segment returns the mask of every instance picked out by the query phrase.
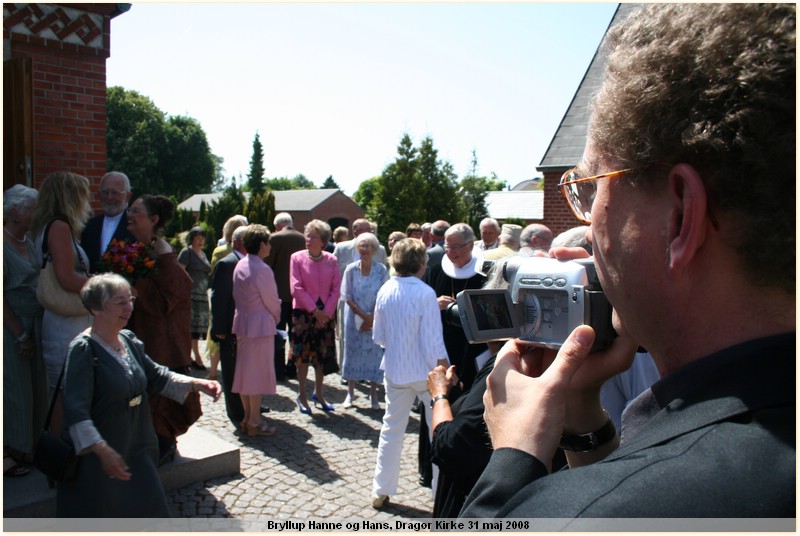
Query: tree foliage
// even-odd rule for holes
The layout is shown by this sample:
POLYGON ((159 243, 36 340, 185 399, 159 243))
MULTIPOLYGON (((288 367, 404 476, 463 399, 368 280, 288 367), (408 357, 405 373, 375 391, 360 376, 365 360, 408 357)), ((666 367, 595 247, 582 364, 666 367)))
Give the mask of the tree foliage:
POLYGON ((340 190, 341 188, 340 187, 333 178, 332 176, 328 176, 322 184, 321 183, 320 189, 336 189, 340 190))
POLYGON ((133 90, 127 90, 119 86, 113 86, 107 89, 107 169, 123 171, 129 176, 132 188, 137 195, 142 193, 161 194, 183 199, 194 193, 207 192, 221 172, 221 159, 211 153, 205 132, 195 119, 185 116, 169 117, 148 98, 133 90))
POLYGON ((258 132, 256 132, 252 146, 252 154, 250 162, 250 170, 248 174, 248 182, 249 190, 254 193, 263 193, 266 189, 264 182, 265 169, 264 168, 264 150, 258 132))
POLYGON ((424 138, 418 147, 414 147, 411 137, 406 133, 402 137, 398 146, 396 159, 385 168, 382 174, 361 184, 353 199, 365 209, 366 217, 378 224, 380 240, 384 241, 392 231, 405 229, 410 222, 423 222, 444 219, 453 223, 464 220, 466 216, 465 205, 458 199, 459 187, 458 178, 449 162, 443 162, 438 157, 438 152, 431 137, 424 138))
POLYGON ((252 193, 246 206, 244 214, 250 223, 255 223, 271 227, 275 214, 275 199, 274 195, 270 190, 263 193, 252 193))
POLYGON ((216 236, 215 243, 218 238, 222 237, 222 230, 225 222, 232 216, 238 214, 244 215, 245 211, 245 198, 241 190, 234 183, 225 188, 222 195, 214 202, 209 205, 206 210, 205 223, 209 232, 213 231, 216 236))
POLYGON ((304 174, 297 174, 294 178, 282 177, 264 180, 264 184, 267 189, 274 191, 298 190, 309 189, 317 189, 313 182, 309 180, 304 174))

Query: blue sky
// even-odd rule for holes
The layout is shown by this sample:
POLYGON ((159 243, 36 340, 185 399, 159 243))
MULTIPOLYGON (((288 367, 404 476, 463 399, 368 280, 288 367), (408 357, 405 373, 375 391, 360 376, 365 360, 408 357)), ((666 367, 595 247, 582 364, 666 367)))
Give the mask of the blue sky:
POLYGON ((431 136, 442 160, 449 161, 460 178, 469 170, 473 149, 477 155, 480 175, 496 174, 511 185, 538 175, 536 169, 616 9, 616 3, 559 4, 525 3, 134 3, 129 11, 112 20, 111 56, 107 63, 107 83, 143 93, 168 115, 188 115, 198 120, 206 132, 212 152, 222 157, 226 177, 247 175, 255 132, 264 144, 267 177, 304 175, 318 185, 331 174, 346 194, 353 195, 361 181, 380 174, 394 159, 401 135, 409 133, 417 146, 424 136, 431 136))

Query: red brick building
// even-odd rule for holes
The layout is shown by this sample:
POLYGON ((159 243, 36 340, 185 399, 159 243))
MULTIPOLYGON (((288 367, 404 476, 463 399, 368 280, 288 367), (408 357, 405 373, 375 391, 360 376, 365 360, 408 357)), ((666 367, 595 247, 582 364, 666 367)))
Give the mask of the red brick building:
MULTIPOLYGON (((544 198, 543 205, 544 217, 541 223, 547 225, 555 235, 581 224, 569 210, 558 187, 558 183, 564 172, 578 164, 583 154, 586 142, 591 99, 600 86, 605 68, 605 59, 598 50, 591 62, 584 77, 563 117, 537 170, 544 174, 544 198)), ((611 20, 609 27, 624 19, 641 4, 620 4, 611 20)))
MULTIPOLYGON (((364 217, 364 210, 349 197, 337 189, 319 189, 315 190, 298 190, 276 191, 272 192, 275 197, 275 212, 289 212, 292 216, 295 228, 302 231, 305 224, 314 219, 318 219, 329 223, 332 229, 338 226, 352 227, 353 221, 364 217)), ((178 208, 184 210, 191 210, 197 218, 199 214, 201 203, 212 204, 221 197, 221 193, 195 194, 179 204, 178 208)), ((250 193, 244 192, 245 199, 249 199, 250 193)), ((266 222, 272 230, 272 222, 266 222)))
POLYGON ((3 190, 19 182, 36 188, 46 176, 54 171, 65 170, 85 175, 95 186, 106 171, 106 61, 110 54, 110 20, 129 9, 130 4, 24 4, 4 3, 3 7, 4 71, 4 121, 3 190))

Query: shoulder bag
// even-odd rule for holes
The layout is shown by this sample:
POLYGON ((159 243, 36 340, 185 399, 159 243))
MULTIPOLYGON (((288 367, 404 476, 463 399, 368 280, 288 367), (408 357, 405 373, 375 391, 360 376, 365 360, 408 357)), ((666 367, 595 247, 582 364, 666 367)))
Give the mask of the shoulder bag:
MULTIPOLYGON (((83 306, 78 293, 70 292, 64 289, 57 280, 51 256, 47 251, 47 239, 52 221, 47 224, 44 232, 42 244, 43 263, 36 291, 37 300, 45 309, 61 316, 69 317, 89 314, 88 310, 83 306)), ((75 247, 75 253, 80 263, 82 272, 86 274, 86 268, 78 250, 77 244, 73 236, 72 240, 75 247)))
POLYGON ((52 481, 60 482, 74 478, 77 471, 78 460, 73 445, 60 437, 55 433, 51 433, 49 429, 55 402, 59 393, 66 365, 65 359, 49 409, 45 422, 37 443, 34 448, 33 461, 34 466, 38 469, 52 481))

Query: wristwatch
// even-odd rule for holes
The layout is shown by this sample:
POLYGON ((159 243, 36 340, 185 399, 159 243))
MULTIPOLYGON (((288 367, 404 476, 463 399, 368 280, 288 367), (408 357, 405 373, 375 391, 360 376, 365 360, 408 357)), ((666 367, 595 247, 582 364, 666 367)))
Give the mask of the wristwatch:
POLYGON ((611 441, 616 435, 616 428, 608 413, 604 411, 608 418, 606 423, 602 427, 595 431, 584 434, 575 434, 577 435, 566 434, 562 435, 559 445, 559 448, 570 451, 577 452, 586 452, 593 451, 611 441))
POLYGON ((433 408, 436 402, 443 399, 447 400, 447 396, 443 395, 437 395, 437 396, 431 399, 430 404, 431 409, 433 408))

